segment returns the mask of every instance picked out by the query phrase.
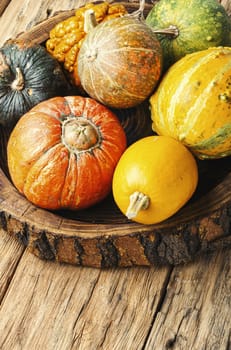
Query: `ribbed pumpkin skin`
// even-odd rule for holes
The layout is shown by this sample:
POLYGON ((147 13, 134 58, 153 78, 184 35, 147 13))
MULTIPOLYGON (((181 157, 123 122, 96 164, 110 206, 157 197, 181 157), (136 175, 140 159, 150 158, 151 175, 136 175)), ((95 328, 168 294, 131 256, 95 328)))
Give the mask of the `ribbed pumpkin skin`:
POLYGON ((162 80, 158 88, 150 99, 151 113, 153 124, 153 129, 157 134, 171 136, 177 139, 190 148, 197 157, 202 159, 219 158, 231 155, 231 48, 211 48, 185 56, 170 68, 162 80))
POLYGON ((153 91, 160 77, 162 68, 162 52, 160 44, 156 36, 146 24, 132 17, 125 16, 101 23, 89 32, 84 41, 80 49, 78 57, 78 70, 81 83, 85 91, 93 98, 110 107, 119 108, 126 108, 133 107, 144 101, 153 91))
POLYGON ((22 42, 9 42, 3 46, 0 50, 0 123, 6 127, 13 127, 19 118, 38 103, 54 96, 63 95, 63 91, 68 89, 68 84, 60 66, 56 60, 40 45, 35 45, 22 42), (17 80, 17 69, 22 73, 22 81, 17 80))
POLYGON ((216 0, 159 0, 148 14, 146 21, 153 29, 164 29, 174 25, 179 31, 179 35, 176 37, 171 37, 167 35, 159 34, 157 36, 161 43, 163 49, 165 69, 167 68, 186 54, 216 46, 231 46, 231 21, 223 6, 216 0))
POLYGON ((69 96, 65 97, 56 97, 40 103, 27 113, 20 119, 11 133, 7 148, 8 166, 12 181, 16 187, 26 198, 37 206, 47 209, 58 209, 65 208, 74 210, 88 207, 102 200, 111 190, 111 185, 114 169, 121 155, 126 147, 126 136, 116 116, 104 106, 91 99, 78 96, 69 96), (91 127, 93 125, 93 133, 91 127))

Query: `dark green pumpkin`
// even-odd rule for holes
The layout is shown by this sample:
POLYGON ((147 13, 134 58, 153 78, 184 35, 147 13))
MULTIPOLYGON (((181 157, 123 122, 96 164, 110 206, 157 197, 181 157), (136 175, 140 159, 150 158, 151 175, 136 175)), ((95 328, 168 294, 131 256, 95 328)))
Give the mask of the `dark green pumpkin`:
POLYGON ((17 42, 12 41, 5 44, 0 50, 0 124, 6 127, 11 127, 15 125, 19 118, 35 105, 40 102, 56 95, 60 94, 64 87, 67 87, 67 82, 61 68, 55 59, 51 57, 41 45, 36 45, 17 42))
POLYGON ((164 68, 165 70, 175 62, 187 54, 194 52, 199 51, 215 46, 231 46, 231 21, 224 7, 216 0, 160 0, 149 12, 146 19, 146 23, 159 33, 164 30, 167 33, 157 34, 163 48, 164 62, 164 68))

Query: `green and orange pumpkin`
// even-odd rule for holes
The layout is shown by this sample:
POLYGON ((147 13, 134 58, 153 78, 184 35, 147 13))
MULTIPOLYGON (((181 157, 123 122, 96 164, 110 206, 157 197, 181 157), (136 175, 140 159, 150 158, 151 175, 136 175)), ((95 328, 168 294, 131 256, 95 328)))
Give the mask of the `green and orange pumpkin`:
POLYGON ((102 22, 94 27, 94 18, 93 13, 86 13, 86 23, 92 23, 92 29, 90 24, 89 31, 83 42, 78 55, 78 71, 82 87, 93 98, 109 107, 116 108, 127 108, 136 106, 141 103, 150 96, 159 81, 162 71, 162 50, 159 42, 155 34, 144 22, 135 16, 129 15, 109 20, 111 21, 102 22))

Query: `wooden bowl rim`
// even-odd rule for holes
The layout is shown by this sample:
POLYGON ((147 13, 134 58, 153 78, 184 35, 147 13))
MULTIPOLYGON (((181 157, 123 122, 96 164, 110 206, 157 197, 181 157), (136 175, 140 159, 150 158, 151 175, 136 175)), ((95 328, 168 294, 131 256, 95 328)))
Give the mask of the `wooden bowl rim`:
MULTIPOLYGON (((35 229, 41 232, 45 230, 52 235, 54 234, 62 237, 64 230, 66 235, 73 237, 93 238, 102 237, 110 238, 118 234, 122 236, 131 236, 139 233, 143 234, 147 233, 160 232, 167 235, 171 231, 177 234, 193 220, 195 225, 208 216, 219 214, 224 209, 231 206, 231 172, 229 172, 221 182, 204 195, 194 202, 189 202, 175 215, 159 224, 151 225, 143 225, 130 221, 123 224, 94 223, 71 219, 68 219, 57 214, 35 206, 19 193, 1 168, 0 169, 0 188, 1 192, 0 211, 3 227, 5 218, 7 217, 27 225, 31 230, 35 229)), ((24 40, 32 35, 34 43, 43 43, 48 37, 50 29, 59 21, 73 15, 76 9, 73 10, 61 11, 48 19, 39 23, 26 32, 20 33, 16 38, 24 40)), ((137 9, 138 3, 122 2, 127 7, 137 9)), ((212 238, 216 240, 216 233, 212 238)), ((153 5, 147 4, 148 8, 153 5)))
POLYGON ((221 211, 223 208, 231 206, 231 172, 225 177, 223 181, 213 188, 208 192, 193 203, 187 203, 178 213, 166 220, 158 224, 148 225, 139 224, 131 221, 123 224, 119 223, 119 225, 113 224, 95 223, 66 218, 48 210, 37 207, 31 203, 22 195, 16 189, 0 167, 0 188, 1 192, 0 213, 3 212, 8 216, 12 217, 21 222, 27 223, 31 227, 35 227, 40 231, 46 230, 62 236, 63 231, 65 228, 65 234, 86 238, 86 233, 89 238, 103 236, 108 237, 119 233, 121 235, 131 235, 138 232, 142 233, 159 232, 168 234, 169 230, 177 232, 181 230, 182 226, 186 225, 193 220, 195 222, 221 211), (38 221, 38 218, 46 219, 45 223, 43 220, 38 221), (222 198, 217 195, 222 194, 222 198), (14 199, 9 201, 9 197, 14 199), (55 221, 56 226, 53 225, 55 221))
MULTIPOLYGON (((216 192, 220 192, 219 188, 220 188, 222 184, 227 188, 222 199, 222 207, 223 207, 231 203, 231 172, 226 177, 223 182, 214 188, 208 193, 206 194, 206 198, 202 197, 198 202, 202 204, 206 201, 208 205, 199 214, 197 210, 198 201, 191 205, 191 213, 185 220, 185 210, 187 213, 187 205, 175 215, 159 224, 151 225, 141 225, 134 222, 130 222, 120 225, 126 232, 132 233, 137 230, 144 232, 147 232, 154 229, 159 230, 168 229, 183 225, 193 219, 204 217, 211 213, 211 208, 214 213, 217 210, 222 209, 217 199, 214 203, 214 198, 217 197, 216 192), (211 202, 208 201, 208 194, 212 201, 212 209, 211 206, 211 202)), ((74 15, 77 8, 64 11, 60 10, 51 17, 35 25, 27 31, 17 35, 16 39, 21 40, 25 40, 32 36, 34 41, 32 42, 42 44, 49 36, 49 32, 54 25, 60 21, 74 15)), ((13 191, 17 199, 30 205, 32 211, 37 210, 46 212, 47 218, 51 216, 53 223, 53 217, 59 217, 59 215, 50 212, 44 209, 38 208, 32 204, 15 189, 11 182, 0 168, 0 185, 6 187, 6 193, 13 191)), ((62 218, 62 221, 66 221, 70 223, 74 226, 74 229, 78 229, 78 235, 81 235, 82 232, 92 234, 92 230, 88 227, 93 225, 73 219, 68 219, 62 218), (82 226, 80 231, 78 225, 82 226)), ((97 232, 103 233, 106 235, 113 235, 115 224, 96 224, 97 232)), ((7 205, 7 197, 5 201, 1 201, 0 208, 6 211, 9 215, 14 214, 14 216, 20 218, 21 214, 19 215, 14 211, 12 207, 7 205)), ((138 3, 125 2, 123 1, 118 3, 122 4, 130 10, 134 10, 138 9, 139 5, 138 3)), ((152 8, 153 4, 145 4, 145 10, 147 11, 152 8)), ((24 221, 28 221, 33 225, 37 225, 35 218, 34 219, 26 220, 24 221)), ((71 229, 69 234, 73 234, 73 229, 71 229)), ((97 1, 94 3, 100 3, 103 1, 97 1)), ((55 230, 59 232, 58 226, 55 230)), ((41 223, 41 230, 44 224, 41 223)), ((47 221, 46 226, 49 226, 47 221)), ((48 228, 53 229, 53 226, 48 228)))

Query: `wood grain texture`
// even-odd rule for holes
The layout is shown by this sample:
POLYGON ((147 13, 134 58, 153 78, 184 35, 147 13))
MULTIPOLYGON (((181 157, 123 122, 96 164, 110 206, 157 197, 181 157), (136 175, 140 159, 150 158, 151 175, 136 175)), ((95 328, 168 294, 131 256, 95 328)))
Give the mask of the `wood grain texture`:
POLYGON ((230 252, 221 251, 211 259, 203 258, 196 264, 179 269, 174 269, 169 282, 161 310, 158 314, 156 318, 145 349, 162 349, 193 350, 197 349, 204 350, 227 350, 231 348, 231 320, 230 316, 231 298, 231 257, 230 252), (222 313, 220 308, 222 304, 222 313))
POLYGON ((1 0, 0 5, 0 16, 1 16, 10 2, 10 0, 1 0))
POLYGON ((163 294, 163 287, 168 281, 170 270, 166 268, 158 269, 125 269, 101 270, 88 268, 76 269, 69 266, 44 263, 29 254, 24 254, 7 294, 0 308, 0 324, 0 350, 19 349, 55 349, 59 350, 72 349, 86 349, 90 350, 105 349, 134 349, 142 349, 163 294))
MULTIPOLYGON (((231 218, 231 157, 215 161, 198 161, 199 173, 199 183, 196 193, 186 206, 175 215, 162 223, 155 225, 142 225, 129 221, 120 213, 111 196, 97 206, 84 211, 73 212, 63 211, 52 213, 35 207, 18 193, 9 180, 7 170, 6 145, 8 136, 3 128, 0 128, 1 141, 0 178, 0 215, 3 228, 12 235, 17 237, 34 254, 43 259, 68 263, 75 265, 99 267, 150 266, 157 264, 166 264, 177 265, 195 260, 200 254, 226 246, 231 247, 231 234, 230 230, 231 218)), ((51 4, 46 1, 42 6, 42 11, 35 7, 32 11, 31 24, 24 23, 24 33, 18 33, 17 37, 25 40, 29 39, 37 43, 43 43, 48 37, 49 31, 54 24, 73 14, 73 10, 66 10, 54 15, 54 10, 58 4, 52 3, 52 10, 49 14, 49 18, 44 21, 45 16, 44 9, 48 9, 51 4), (32 25, 35 21, 38 25, 32 25)), ((145 120, 149 112, 146 102, 137 108, 134 116, 134 109, 124 113, 129 130, 129 119, 145 120)), ((138 8, 138 3, 125 3, 130 12, 138 8)), ((13 0, 6 9, 8 10, 14 2, 13 0)), ((146 13, 150 8, 150 3, 146 8, 146 13)), ((123 119, 123 110, 119 117, 123 119)), ((25 1, 25 8, 30 4, 25 1)), ((73 7, 73 3, 67 5, 73 7)), ((132 124, 130 128, 133 132, 132 124)))
POLYGON ((231 256, 224 250, 209 256, 200 258, 196 263, 182 267, 173 268, 138 268, 110 269, 76 268, 69 265, 60 265, 42 261, 25 251, 16 270, 0 307, 0 350, 18 349, 75 350, 109 350, 149 350, 153 349, 164 350, 172 349, 179 350, 226 350, 230 348, 230 331, 231 327, 230 308, 231 256))
POLYGON ((25 249, 18 241, 14 240, 12 240, 8 234, 3 230, 0 229, 0 304, 9 285, 11 279, 14 274, 15 271, 22 255, 25 249))
POLYGON ((33 3, 29 0, 20 1, 16 0, 10 0, 8 5, 5 9, 4 13, 4 17, 0 17, 0 24, 1 32, 0 43, 1 45, 8 39, 16 37, 19 33, 24 32, 32 28, 36 24, 49 18, 56 14, 56 12, 61 11, 70 10, 78 7, 86 3, 92 1, 84 0, 72 0, 64 1, 60 4, 60 0, 49 0, 33 1, 33 3), (12 12, 15 15, 12 19, 12 12))

